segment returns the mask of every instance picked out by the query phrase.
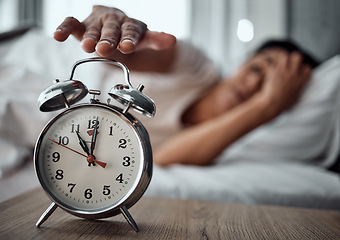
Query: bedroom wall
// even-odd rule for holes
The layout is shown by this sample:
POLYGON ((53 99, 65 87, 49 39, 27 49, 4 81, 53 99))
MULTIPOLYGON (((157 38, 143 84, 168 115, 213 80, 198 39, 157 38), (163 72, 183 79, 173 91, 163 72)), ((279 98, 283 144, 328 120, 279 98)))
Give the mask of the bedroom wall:
POLYGON ((320 60, 325 60, 335 55, 340 53, 340 30, 339 26, 340 20, 340 0, 288 0, 287 9, 287 16, 288 36, 302 45, 313 55, 320 60))
POLYGON ((223 74, 227 75, 233 72, 247 57, 257 46, 267 39, 272 38, 281 38, 286 36, 286 0, 191 0, 191 28, 190 41, 212 59, 223 74), (246 42, 241 41, 237 36, 238 24, 241 19, 246 19, 252 22, 254 30, 254 36, 250 41, 246 42))

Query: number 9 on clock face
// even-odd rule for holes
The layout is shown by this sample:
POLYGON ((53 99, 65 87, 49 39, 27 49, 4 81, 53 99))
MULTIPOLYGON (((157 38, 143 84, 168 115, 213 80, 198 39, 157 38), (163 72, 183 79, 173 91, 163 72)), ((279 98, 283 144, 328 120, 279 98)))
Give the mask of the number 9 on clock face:
POLYGON ((147 132, 141 124, 129 114, 123 114, 115 108, 99 104, 84 104, 68 109, 50 121, 43 130, 38 139, 35 150, 35 167, 40 183, 51 199, 64 209, 76 215, 87 218, 99 218, 112 216, 119 213, 117 209, 123 205, 130 207, 141 197, 150 181, 152 168, 152 153, 147 132))

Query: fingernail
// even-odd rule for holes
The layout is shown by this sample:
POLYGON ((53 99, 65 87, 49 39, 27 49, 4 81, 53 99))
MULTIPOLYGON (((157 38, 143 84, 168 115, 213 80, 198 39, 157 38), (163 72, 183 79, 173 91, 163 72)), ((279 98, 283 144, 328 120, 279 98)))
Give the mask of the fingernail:
POLYGON ((131 43, 135 45, 135 41, 131 40, 133 39, 127 38, 123 38, 120 43, 122 44, 125 43, 131 43))
POLYGON ((111 46, 109 47, 113 47, 115 45, 113 43, 107 40, 102 40, 97 43, 99 44, 107 44, 111 46))
POLYGON ((83 41, 87 39, 91 39, 95 41, 95 42, 99 41, 97 39, 97 37, 93 36, 85 36, 87 37, 83 38, 83 41))
POLYGON ((113 43, 107 40, 102 40, 100 41, 99 41, 95 48, 95 49, 98 53, 99 47, 100 45, 101 47, 102 51, 103 49, 107 49, 108 47, 111 48, 114 46, 113 43))
POLYGON ((97 41, 95 37, 88 36, 84 38, 83 38, 81 42, 81 45, 83 45, 86 40, 91 39, 96 43, 97 41))

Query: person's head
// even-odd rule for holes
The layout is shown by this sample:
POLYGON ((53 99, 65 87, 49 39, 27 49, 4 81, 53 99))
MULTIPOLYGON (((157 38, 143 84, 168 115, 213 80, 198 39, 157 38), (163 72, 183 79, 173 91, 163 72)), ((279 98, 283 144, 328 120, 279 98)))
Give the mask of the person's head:
POLYGON ((274 66, 277 59, 277 53, 280 51, 285 51, 288 53, 298 52, 302 55, 304 63, 310 65, 312 69, 317 66, 319 62, 296 44, 291 41, 285 40, 272 40, 264 42, 259 48, 258 47, 252 56, 247 59, 243 65, 241 65, 237 72, 230 78, 227 84, 224 84, 228 90, 225 94, 225 98, 230 98, 229 102, 235 105, 248 99, 260 89, 265 77, 267 67, 264 67, 264 65, 269 66, 274 66))
POLYGON ((256 49, 254 55, 260 54, 261 53, 265 51, 275 50, 283 50, 289 53, 295 52, 299 52, 302 55, 304 63, 310 65, 312 69, 313 68, 317 67, 319 65, 319 61, 317 60, 310 54, 299 46, 294 42, 290 40, 276 40, 272 39, 274 40, 269 40, 265 42, 256 49))
POLYGON ((260 90, 267 72, 270 67, 274 67, 278 56, 278 52, 286 51, 288 53, 298 52, 302 55, 304 63, 310 65, 312 69, 320 63, 294 43, 286 40, 271 40, 262 44, 240 67, 233 76, 227 78, 228 81, 222 81, 211 93, 219 96, 220 101, 215 104, 216 112, 223 113, 225 110, 237 105, 251 98, 254 94, 260 90))

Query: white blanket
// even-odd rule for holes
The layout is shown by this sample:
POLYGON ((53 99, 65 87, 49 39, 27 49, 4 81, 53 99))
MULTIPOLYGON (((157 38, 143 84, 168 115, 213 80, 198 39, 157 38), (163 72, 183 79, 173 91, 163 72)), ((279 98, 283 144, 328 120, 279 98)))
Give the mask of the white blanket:
POLYGON ((235 202, 249 204, 265 204, 330 209, 340 210, 340 179, 338 174, 330 172, 319 167, 303 164, 245 160, 241 160, 235 161, 230 161, 224 165, 219 164, 208 167, 186 166, 175 166, 168 168, 163 168, 155 167, 152 181, 146 193, 147 196, 156 196, 186 199, 196 199, 208 201, 231 202, 235 202))

